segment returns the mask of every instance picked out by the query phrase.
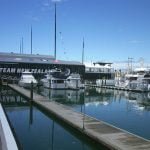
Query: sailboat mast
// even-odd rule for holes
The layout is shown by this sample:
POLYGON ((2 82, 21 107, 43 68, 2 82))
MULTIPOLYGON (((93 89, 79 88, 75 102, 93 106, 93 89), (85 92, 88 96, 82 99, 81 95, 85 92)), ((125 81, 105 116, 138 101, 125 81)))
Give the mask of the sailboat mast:
POLYGON ((83 38, 83 43, 82 56, 82 65, 84 62, 84 36, 83 38))
POLYGON ((22 51, 22 46, 21 41, 20 39, 20 55, 22 51))
POLYGON ((23 41, 24 43, 23 38, 22 36, 22 53, 23 55, 23 50, 24 46, 23 41))
POLYGON ((54 50, 54 56, 56 61, 56 2, 55 4, 55 40, 54 47, 55 45, 54 50))
POLYGON ((31 27, 31 55, 32 53, 32 25, 31 27))

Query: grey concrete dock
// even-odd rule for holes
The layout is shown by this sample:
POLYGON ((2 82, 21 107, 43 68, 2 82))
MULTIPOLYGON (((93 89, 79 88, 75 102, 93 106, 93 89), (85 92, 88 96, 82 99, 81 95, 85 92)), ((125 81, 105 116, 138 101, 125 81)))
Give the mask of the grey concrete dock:
POLYGON ((0 150, 2 150, 2 146, 1 139, 0 140, 0 150))
MULTIPOLYGON (((94 141, 98 143, 100 143, 104 145, 110 149, 119 150, 150 150, 150 141, 135 135, 123 130, 113 126, 104 122, 91 117, 75 111, 73 110, 69 107, 58 103, 53 101, 49 101, 48 98, 39 95, 35 93, 33 95, 33 102, 35 103, 47 111, 51 113, 64 122, 80 132, 82 134, 90 138, 94 141), (83 126, 83 119, 84 121, 84 129, 83 126)), ((10 87, 14 90, 26 97, 30 99, 30 91, 20 87, 17 85, 7 85, 10 87)))

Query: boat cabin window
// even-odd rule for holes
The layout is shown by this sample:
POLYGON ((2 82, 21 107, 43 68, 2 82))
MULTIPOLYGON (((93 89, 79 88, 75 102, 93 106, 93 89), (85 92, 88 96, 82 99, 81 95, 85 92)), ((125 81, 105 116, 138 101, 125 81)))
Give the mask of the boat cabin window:
POLYGON ((137 80, 137 77, 129 77, 128 80, 132 81, 133 80, 137 80))
POLYGON ((150 74, 147 74, 143 77, 148 78, 150 77, 150 74))
POLYGON ((144 79, 143 81, 145 82, 143 83, 150 84, 150 79, 144 79))
POLYGON ((52 84, 53 83, 64 83, 64 80, 53 80, 52 84))

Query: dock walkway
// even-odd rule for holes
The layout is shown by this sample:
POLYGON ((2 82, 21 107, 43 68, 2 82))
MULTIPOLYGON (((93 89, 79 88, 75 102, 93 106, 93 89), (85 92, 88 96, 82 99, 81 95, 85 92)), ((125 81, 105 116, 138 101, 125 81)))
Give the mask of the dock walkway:
MULTIPOLYGON (((80 132, 82 134, 90 138, 94 141, 96 142, 104 145, 110 149, 117 150, 150 150, 150 141, 143 138, 135 135, 123 130, 101 121, 94 118, 75 111, 69 107, 50 100, 47 98, 38 94, 34 93, 33 96, 33 102, 47 111, 51 113, 64 122, 80 132)), ((20 87, 16 85, 9 85, 11 84, 7 85, 12 88, 14 90, 21 94, 29 99, 30 97, 30 91, 20 87)))

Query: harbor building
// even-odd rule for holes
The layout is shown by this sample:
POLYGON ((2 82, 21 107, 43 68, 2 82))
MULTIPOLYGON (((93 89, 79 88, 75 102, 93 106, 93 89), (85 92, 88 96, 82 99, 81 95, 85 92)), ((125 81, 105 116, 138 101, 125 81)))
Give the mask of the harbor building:
POLYGON ((71 73, 74 72, 81 74, 83 76, 85 72, 85 67, 82 63, 75 61, 56 60, 54 57, 54 56, 45 55, 33 54, 21 54, 10 52, 12 53, 0 53, 0 75, 18 76, 19 78, 23 71, 31 71, 35 77, 40 76, 46 73, 47 73, 48 70, 56 68, 60 68, 65 70, 67 68, 68 70, 69 68, 71 73))

